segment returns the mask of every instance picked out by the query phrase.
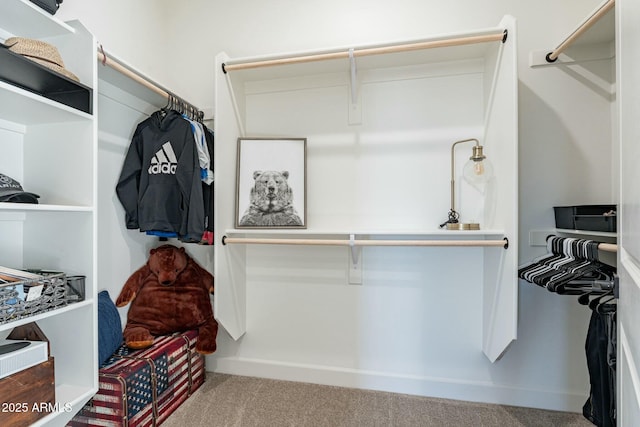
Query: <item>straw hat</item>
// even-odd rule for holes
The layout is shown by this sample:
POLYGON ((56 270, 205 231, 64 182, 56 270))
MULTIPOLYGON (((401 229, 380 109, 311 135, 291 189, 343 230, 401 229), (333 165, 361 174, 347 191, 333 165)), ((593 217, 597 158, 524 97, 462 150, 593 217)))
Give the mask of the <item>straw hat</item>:
POLYGON ((17 37, 6 38, 5 43, 11 51, 25 57, 73 80, 79 82, 79 78, 65 68, 62 58, 56 47, 48 43, 39 40, 17 37))

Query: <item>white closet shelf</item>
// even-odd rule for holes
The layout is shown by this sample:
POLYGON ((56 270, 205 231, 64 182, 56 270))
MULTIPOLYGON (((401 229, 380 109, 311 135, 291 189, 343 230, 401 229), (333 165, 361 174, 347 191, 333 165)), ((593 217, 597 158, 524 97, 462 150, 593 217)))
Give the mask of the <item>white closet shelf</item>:
POLYGON ((483 30, 394 43, 361 45, 323 50, 313 50, 283 54, 227 59, 223 65, 223 70, 244 81, 254 81, 295 76, 340 73, 349 70, 351 54, 357 61, 357 70, 375 69, 415 65, 428 63, 467 60, 471 58, 485 58, 488 49, 507 39, 508 34, 505 28, 496 27, 483 30))
POLYGON ((42 40, 56 46, 68 67, 81 81, 66 78, 0 46, 0 139, 4 152, 0 158, 0 169, 21 183, 25 190, 41 195, 38 204, 0 203, 0 232, 4 237, 0 250, 4 263, 20 268, 40 268, 85 276, 85 300, 0 323, 0 331, 7 332, 18 326, 36 321, 50 342, 50 354, 55 360, 55 397, 59 409, 32 422, 37 426, 64 426, 98 390, 97 277, 97 181, 97 113, 97 99, 92 88, 97 88, 97 75, 95 57, 95 37, 78 21, 63 22, 28 0, 0 0, 0 42, 15 36, 42 40))
MULTIPOLYGON (((55 397, 59 407, 64 408, 66 404, 77 405, 88 400, 94 396, 95 392, 94 390, 88 387, 71 384, 57 384, 55 390, 55 397)), ((57 417, 56 412, 40 419, 36 422, 32 424, 32 427, 43 426, 54 424, 57 417)))
POLYGON ((450 230, 438 229, 422 231, 406 230, 382 230, 358 229, 354 230, 340 229, 324 230, 304 229, 300 230, 282 229, 249 229, 229 229, 225 230, 225 234, 233 237, 264 235, 285 237, 290 236, 305 236, 303 237, 316 236, 322 237, 331 236, 348 236, 352 234, 358 235, 375 236, 383 237, 388 236, 421 237, 437 237, 441 238, 445 237, 458 238, 466 236, 505 236, 504 230, 498 229, 476 230, 450 230))
MULTIPOLYGON (((185 104, 190 108, 201 113, 205 121, 213 118, 212 112, 208 111, 206 113, 146 75, 136 68, 105 50, 101 44, 97 48, 98 72, 100 80, 110 84, 122 91, 137 98, 144 100, 152 105, 161 106, 168 105, 171 101, 172 97, 185 104)), ((112 96, 109 92, 109 87, 101 87, 101 92, 107 96, 112 96)))
POLYGON ((615 5, 615 0, 604 0, 600 5, 571 31, 567 37, 553 49, 537 50, 530 53, 530 67, 559 64, 564 64, 579 61, 612 58, 615 54, 615 15, 614 11, 615 5), (564 54, 568 49, 572 49, 570 54, 564 54))
POLYGON ((578 235, 582 236, 603 237, 617 238, 617 232, 606 232, 598 231, 567 229, 556 229, 556 232, 560 233, 578 235))
POLYGON ((38 39, 55 36, 75 33, 75 29, 51 15, 28 0, 12 1, 3 1, 0 2, 0 28, 16 36, 34 38, 38 39))
POLYGON ((76 212, 86 212, 90 213, 94 211, 93 207, 87 206, 69 205, 47 204, 11 203, 0 202, 0 212, 63 212, 67 213, 76 212))
MULTIPOLYGON (((125 92, 156 106, 162 106, 167 104, 167 97, 166 95, 169 91, 163 86, 136 68, 105 49, 99 45, 97 57, 98 63, 98 78, 125 92), (124 74, 121 70, 126 70, 131 74, 124 74), (103 65, 102 60, 106 55, 106 60, 103 65), (133 79, 132 76, 139 76, 133 79), (113 66, 117 64, 117 68, 113 66)), ((105 89, 103 85, 99 85, 101 92, 105 89)))
POLYGON ((33 125, 49 123, 64 123, 75 122, 85 120, 91 120, 91 115, 76 109, 7 83, 0 80, 0 97, 3 101, 0 104, 0 116, 5 120, 25 125, 33 125))
POLYGON ((11 330, 16 327, 33 322, 37 322, 50 317, 59 315, 80 309, 84 307, 92 305, 93 301, 87 300, 69 304, 60 308, 47 311, 34 315, 0 324, 0 331, 11 330))
POLYGON ((596 240, 602 239, 608 241, 615 241, 617 238, 617 233, 613 232, 607 232, 583 230, 561 229, 551 228, 549 229, 531 230, 529 233, 529 242, 530 246, 546 246, 547 242, 547 238, 551 235, 562 234, 575 236, 579 236, 582 238, 596 240))
POLYGON ((365 230, 355 231, 324 231, 304 230, 300 231, 282 230, 243 230, 233 229, 227 231, 221 239, 222 244, 276 244, 309 245, 348 246, 497 246, 508 247, 508 240, 504 235, 504 230, 478 230, 460 231, 438 230, 419 232, 380 231, 365 230))

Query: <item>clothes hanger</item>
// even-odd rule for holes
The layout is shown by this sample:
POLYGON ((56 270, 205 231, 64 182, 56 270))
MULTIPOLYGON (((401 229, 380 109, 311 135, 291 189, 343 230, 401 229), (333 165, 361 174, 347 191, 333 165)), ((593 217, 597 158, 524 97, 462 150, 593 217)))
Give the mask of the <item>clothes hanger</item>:
POLYGON ((597 268, 598 264, 584 259, 574 258, 568 256, 558 259, 548 265, 544 264, 534 269, 529 271, 521 277, 531 282, 539 285, 553 291, 559 285, 584 275, 597 268))
POLYGON ((586 260, 579 264, 574 264, 574 268, 563 271, 548 279, 545 284, 548 290, 560 293, 568 288, 578 286, 586 286, 594 290, 598 289, 599 281, 612 284, 612 275, 607 272, 608 268, 606 265, 600 262, 586 260))
POLYGON ((598 279, 611 281, 611 274, 607 271, 608 267, 598 260, 598 242, 584 239, 566 238, 549 235, 547 239, 547 248, 549 253, 520 268, 519 277, 557 293, 572 294, 579 294, 587 287, 591 288, 594 280, 598 279), (588 281, 579 282, 574 279, 586 278, 588 281), (592 273, 598 270, 603 270, 599 273, 592 273), (605 277, 600 278, 598 274, 605 277))
POLYGON ((599 305, 603 303, 608 302, 612 299, 614 299, 612 291, 608 291, 598 296, 589 301, 588 305, 590 309, 595 310, 599 305))
MULTIPOLYGON (((602 280, 602 276, 594 280, 584 280, 576 281, 579 290, 581 285, 586 292, 581 293, 578 299, 578 303, 585 305, 601 314, 608 314, 617 310, 617 276, 614 271, 609 277, 606 270, 603 274, 609 278, 606 280, 602 280), (592 289, 585 290, 590 285, 592 289), (595 297, 591 300, 589 299, 595 297)), ((612 270, 616 270, 612 267, 608 266, 612 270)), ((574 285, 573 282, 569 284, 574 285)))
POLYGON ((159 110, 159 112, 161 116, 161 118, 164 118, 166 116, 167 112, 169 109, 171 101, 171 94, 168 94, 167 99, 167 104, 159 110))
POLYGON ((547 249, 548 253, 536 259, 531 263, 520 268, 519 273, 521 277, 526 280, 532 282, 531 277, 552 270, 557 262, 561 262, 569 259, 569 254, 563 247, 564 241, 552 235, 547 237, 547 249))
POLYGON ((608 299, 600 302, 596 306, 595 311, 599 314, 605 315, 617 312, 617 302, 614 295, 608 299))
POLYGON ((165 118, 169 111, 174 110, 175 110, 175 97, 172 93, 168 93, 168 96, 167 103, 164 107, 160 109, 161 118, 165 118))
POLYGON ((551 286, 556 293, 563 294, 581 294, 585 292, 589 295, 600 295, 606 292, 615 291, 616 277, 615 268, 602 263, 592 264, 598 267, 590 271, 585 272, 579 277, 564 283, 557 284, 557 286, 551 286))

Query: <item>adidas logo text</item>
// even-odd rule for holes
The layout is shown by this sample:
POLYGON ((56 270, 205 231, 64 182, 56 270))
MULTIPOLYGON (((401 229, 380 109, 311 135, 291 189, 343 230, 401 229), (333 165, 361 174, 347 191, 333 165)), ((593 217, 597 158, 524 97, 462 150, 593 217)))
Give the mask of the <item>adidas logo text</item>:
POLYGON ((175 174, 177 167, 177 159, 172 147, 170 141, 166 141, 160 150, 158 150, 152 159, 147 173, 151 175, 164 174, 175 174))
POLYGON ((153 164, 149 167, 148 172, 150 174, 175 174, 177 168, 177 164, 170 164, 166 163, 164 164, 153 164))

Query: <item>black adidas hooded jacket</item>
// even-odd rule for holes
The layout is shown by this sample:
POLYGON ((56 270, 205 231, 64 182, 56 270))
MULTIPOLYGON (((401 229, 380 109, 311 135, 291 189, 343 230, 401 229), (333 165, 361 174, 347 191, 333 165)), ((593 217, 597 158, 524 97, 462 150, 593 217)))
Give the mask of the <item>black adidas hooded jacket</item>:
POLYGON ((197 151, 190 123, 182 118, 180 114, 172 110, 159 110, 138 125, 131 141, 116 188, 117 195, 125 210, 126 228, 144 231, 176 232, 181 238, 199 240, 204 230, 204 205, 197 151))

